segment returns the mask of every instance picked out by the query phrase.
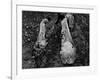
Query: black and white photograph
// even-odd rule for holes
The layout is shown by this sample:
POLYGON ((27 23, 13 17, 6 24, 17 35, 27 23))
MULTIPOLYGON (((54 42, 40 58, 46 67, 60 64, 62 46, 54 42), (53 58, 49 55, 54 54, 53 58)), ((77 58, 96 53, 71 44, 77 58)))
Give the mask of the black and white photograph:
POLYGON ((90 14, 88 13, 79 13, 61 12, 35 11, 22 10, 22 49, 22 69, 30 69, 41 68, 45 68, 70 67, 79 67, 90 66, 90 14))
POLYGON ((65 77, 66 78, 70 76, 78 76, 83 75, 94 74, 97 70, 97 48, 95 43, 97 42, 96 35, 96 11, 95 7, 91 6, 87 6, 60 4, 48 4, 42 3, 38 4, 36 3, 18 2, 14 2, 12 6, 13 6, 12 11, 12 62, 11 66, 12 74, 12 80, 26 80, 38 78, 42 79, 43 78, 48 78, 57 77, 57 78, 61 77, 65 77))

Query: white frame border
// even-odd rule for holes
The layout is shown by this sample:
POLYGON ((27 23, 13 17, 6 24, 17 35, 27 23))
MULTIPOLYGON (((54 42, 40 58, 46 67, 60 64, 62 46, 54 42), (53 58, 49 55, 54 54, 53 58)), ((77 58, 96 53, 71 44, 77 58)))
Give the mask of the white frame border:
MULTIPOLYGON (((20 26, 19 22, 17 22, 18 19, 16 15, 17 15, 17 7, 20 6, 26 5, 30 6, 45 7, 55 7, 55 5, 53 4, 41 4, 40 6, 35 3, 31 3, 19 2, 13 2, 12 5, 12 16, 11 14, 12 18, 11 16, 12 20, 12 52, 11 56, 12 58, 11 60, 12 64, 11 71, 11 75, 13 80, 16 79, 22 79, 42 77, 46 77, 61 76, 67 76, 64 74, 71 75, 78 75, 83 74, 81 75, 85 74, 83 75, 88 74, 93 74, 97 72, 97 63, 94 62, 97 62, 97 56, 96 52, 97 54, 96 43, 93 41, 97 41, 96 38, 96 28, 93 27, 98 25, 96 25, 96 9, 95 7, 85 6, 86 7, 81 6, 79 7, 78 5, 78 7, 70 5, 69 7, 69 5, 65 6, 67 5, 56 4, 56 9, 57 7, 60 8, 70 8, 75 9, 75 8, 79 10, 84 9, 86 9, 86 12, 84 13, 88 13, 88 10, 91 16, 90 19, 90 27, 91 25, 90 32, 90 41, 91 39, 90 44, 91 44, 90 46, 91 50, 89 51, 93 54, 91 55, 90 56, 90 61, 92 61, 92 65, 90 62, 90 66, 82 67, 72 67, 60 68, 56 68, 40 69, 35 69, 35 74, 33 74, 33 70, 32 69, 26 70, 21 72, 21 70, 15 67, 19 67, 18 65, 19 59, 15 57, 19 55, 15 54, 19 52, 16 50, 18 45, 17 41, 21 38, 17 36, 16 35, 21 32, 18 32, 20 29, 19 30, 17 26, 20 26), (16 72, 19 71, 18 73, 16 72)), ((69 12, 71 11, 66 11, 69 12)))

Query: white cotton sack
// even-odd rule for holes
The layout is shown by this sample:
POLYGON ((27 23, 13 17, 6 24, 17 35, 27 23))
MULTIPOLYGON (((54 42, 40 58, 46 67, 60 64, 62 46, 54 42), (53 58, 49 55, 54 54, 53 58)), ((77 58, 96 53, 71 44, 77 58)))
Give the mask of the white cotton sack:
POLYGON ((76 49, 75 49, 70 41, 66 41, 63 46, 62 49, 61 54, 60 52, 62 61, 65 65, 66 63, 70 64, 74 63, 75 58, 75 54, 76 50, 75 52, 76 49))

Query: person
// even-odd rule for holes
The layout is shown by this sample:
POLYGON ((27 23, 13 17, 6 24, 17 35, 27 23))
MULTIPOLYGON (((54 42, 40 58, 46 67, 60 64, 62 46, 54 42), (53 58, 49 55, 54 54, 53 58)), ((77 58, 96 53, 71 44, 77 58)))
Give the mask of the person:
POLYGON ((73 64, 75 60, 76 50, 75 45, 74 47, 73 42, 69 28, 67 20, 69 18, 67 18, 69 14, 68 15, 66 14, 65 18, 61 21, 62 29, 61 33, 63 34, 62 39, 62 45, 61 52, 60 53, 62 62, 65 64, 67 63, 68 64, 73 64))
POLYGON ((38 37, 36 43, 37 46, 38 44, 38 48, 44 48, 47 44, 45 37, 45 34, 46 30, 45 26, 48 21, 48 20, 49 19, 45 18, 41 20, 43 21, 40 22, 40 29, 38 37))

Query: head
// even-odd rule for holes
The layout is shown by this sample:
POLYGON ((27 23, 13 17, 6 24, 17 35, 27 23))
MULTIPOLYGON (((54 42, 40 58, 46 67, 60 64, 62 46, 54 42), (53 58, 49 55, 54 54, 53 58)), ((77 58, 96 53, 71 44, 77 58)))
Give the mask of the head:
POLYGON ((45 25, 48 21, 49 20, 45 18, 43 19, 42 19, 41 23, 45 23, 45 25))
POLYGON ((74 26, 74 16, 70 13, 69 13, 65 15, 65 18, 67 18, 67 21, 70 28, 73 28, 74 26))

